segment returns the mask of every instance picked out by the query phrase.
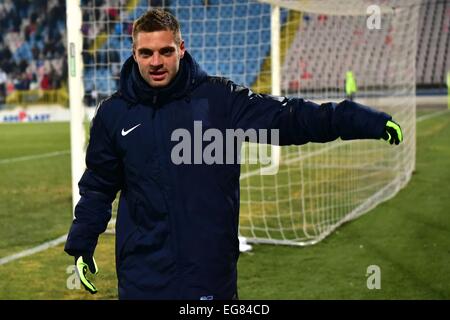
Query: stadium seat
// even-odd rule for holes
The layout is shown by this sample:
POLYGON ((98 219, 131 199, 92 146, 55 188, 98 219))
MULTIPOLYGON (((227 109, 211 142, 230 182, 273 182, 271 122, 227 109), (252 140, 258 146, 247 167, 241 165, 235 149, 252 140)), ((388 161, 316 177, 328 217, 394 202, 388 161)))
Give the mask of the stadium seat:
POLYGON ((220 20, 219 21, 219 31, 220 29, 222 33, 231 33, 232 29, 231 30, 232 24, 232 20, 230 19, 222 19, 220 20))
POLYGON ((211 5, 207 7, 207 18, 210 19, 214 20, 218 20, 219 14, 219 8, 216 6, 211 5))
POLYGON ((215 34, 211 34, 207 33, 205 39, 205 45, 208 47, 219 47, 217 46, 221 45, 223 45, 218 43, 218 38, 216 32, 215 34))
POLYGON ((215 34, 215 36, 218 32, 218 21, 214 19, 210 19, 205 21, 205 27, 208 33, 215 34))
POLYGON ((219 16, 221 19, 225 19, 233 17, 232 16, 232 6, 221 5, 219 11, 219 16))

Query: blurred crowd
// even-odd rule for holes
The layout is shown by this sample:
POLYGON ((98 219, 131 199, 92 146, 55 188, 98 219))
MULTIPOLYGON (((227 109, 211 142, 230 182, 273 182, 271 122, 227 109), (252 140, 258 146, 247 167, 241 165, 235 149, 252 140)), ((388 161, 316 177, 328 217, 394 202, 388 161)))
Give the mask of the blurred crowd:
POLYGON ((60 88, 67 77, 67 71, 65 41, 65 0, 5 0, 0 3, 0 32, 2 36, 0 43, 0 99, 4 100, 5 96, 16 90, 40 89, 44 90, 60 88))

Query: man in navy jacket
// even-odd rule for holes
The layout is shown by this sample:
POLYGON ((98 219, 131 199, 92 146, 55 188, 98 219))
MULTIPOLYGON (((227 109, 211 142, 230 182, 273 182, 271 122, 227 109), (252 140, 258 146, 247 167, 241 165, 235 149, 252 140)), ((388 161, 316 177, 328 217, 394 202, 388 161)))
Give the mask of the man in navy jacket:
MULTIPOLYGON (((92 125, 86 160, 87 168, 79 183, 81 198, 75 209, 75 216, 64 250, 74 257, 78 272, 85 288, 94 294, 97 290, 86 277, 87 269, 96 274, 98 269, 93 256, 99 235, 104 232, 111 217, 111 204, 121 190, 116 226, 116 264, 120 299, 237 299, 237 263, 239 255, 238 229, 239 213, 239 183, 240 167, 238 161, 212 163, 176 162, 173 158, 173 151, 177 144, 173 134, 178 128, 193 134, 196 124, 201 123, 204 128, 213 128, 225 134, 227 129, 257 130, 262 129, 278 130, 277 141, 268 141, 280 145, 299 145, 311 142, 326 142, 338 139, 384 139, 397 144, 402 140, 401 128, 388 115, 350 101, 320 105, 301 99, 292 99, 257 94, 224 78, 208 76, 185 50, 177 20, 170 13, 160 10, 150 10, 133 24, 133 55, 122 66, 119 91, 99 104, 92 125)), ((189 154, 182 154, 183 159, 189 158, 189 154)), ((201 153, 207 144, 203 144, 200 149, 201 153)))

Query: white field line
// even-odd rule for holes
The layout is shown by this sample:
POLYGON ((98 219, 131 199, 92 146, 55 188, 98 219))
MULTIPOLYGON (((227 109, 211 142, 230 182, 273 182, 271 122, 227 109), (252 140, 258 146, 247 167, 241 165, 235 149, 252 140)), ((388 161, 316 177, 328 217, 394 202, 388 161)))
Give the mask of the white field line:
POLYGON ((433 114, 429 114, 423 115, 421 116, 416 119, 416 122, 419 122, 442 115, 447 113, 450 112, 450 109, 445 109, 447 110, 444 110, 432 113, 433 114))
POLYGON ((50 248, 58 245, 65 242, 67 238, 67 234, 58 238, 44 243, 33 248, 22 251, 18 253, 7 256, 3 258, 0 258, 0 265, 2 265, 21 258, 32 255, 39 252, 46 250, 50 248))
MULTIPOLYGON (((0 259, 0 266, 2 265, 21 258, 32 255, 39 252, 44 251, 51 248, 59 245, 66 242, 68 234, 66 234, 56 239, 46 242, 33 248, 27 249, 25 250, 0 259)), ((115 219, 114 218, 108 223, 115 223, 115 219)))
MULTIPOLYGON (((66 241, 67 237, 67 234, 53 240, 49 241, 42 244, 33 248, 25 250, 20 252, 0 259, 0 265, 37 253, 58 245, 66 241)), ((68 149, 67 151, 62 151, 33 156, 14 158, 10 159, 0 160, 0 164, 5 163, 30 160, 40 158, 55 156, 62 154, 69 153, 68 149)), ((421 116, 416 119, 416 122, 420 122, 449 112, 450 110, 444 110, 428 115, 421 116)), ((342 145, 343 144, 337 144, 317 151, 307 156, 304 158, 319 154, 342 145)), ((250 177, 250 176, 259 174, 260 170, 258 169, 240 176, 240 179, 245 179, 250 177)), ((289 159, 286 163, 291 163, 297 161, 303 157, 298 157, 293 159, 289 159)), ((114 221, 109 222, 114 224, 114 221)), ((343 143, 349 143, 348 141, 343 143)))
POLYGON ((45 158, 58 156, 68 154, 70 153, 70 150, 65 150, 61 151, 57 151, 48 153, 34 155, 18 157, 15 158, 3 159, 0 160, 0 165, 3 164, 12 163, 16 162, 32 160, 45 158))
MULTIPOLYGON (((17 253, 0 259, 0 265, 2 265, 20 258, 24 257, 46 250, 50 248, 58 245, 66 241, 67 237, 67 234, 58 238, 44 243, 33 248, 27 249, 23 251, 17 253)), ((39 159, 53 157, 68 154, 71 152, 68 150, 62 150, 64 151, 59 151, 41 154, 20 157, 5 159, 0 160, 0 165, 3 164, 39 159)))

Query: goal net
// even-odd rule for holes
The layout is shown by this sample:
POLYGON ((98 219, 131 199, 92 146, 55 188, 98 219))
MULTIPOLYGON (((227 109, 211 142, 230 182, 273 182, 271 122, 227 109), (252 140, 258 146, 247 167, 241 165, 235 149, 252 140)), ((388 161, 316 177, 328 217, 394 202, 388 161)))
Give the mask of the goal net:
MULTIPOLYGON (((86 105, 88 110, 117 89, 121 64, 131 55, 131 28, 133 21, 151 7, 163 7, 172 12, 180 21, 182 34, 187 49, 209 74, 224 76, 257 92, 303 98, 318 102, 343 100, 346 96, 345 84, 347 71, 353 73, 358 89, 354 96, 356 101, 389 113, 400 123, 404 131, 404 143, 394 148, 383 141, 364 140, 352 141, 339 140, 325 144, 308 144, 303 146, 275 147, 271 149, 271 165, 243 163, 241 173, 240 235, 252 242, 298 245, 312 244, 321 240, 341 224, 366 212, 381 202, 393 197, 409 180, 415 164, 415 69, 416 35, 419 1, 393 0, 359 0, 343 1, 331 0, 299 1, 181 0, 161 1, 139 0, 81 0, 78 5, 79 17, 72 11, 68 11, 68 27, 77 29, 76 19, 80 20, 81 44, 71 30, 68 34, 71 101, 73 123, 82 119, 82 110, 76 106, 86 105)), ((80 168, 73 172, 75 186, 83 169, 84 159, 81 153, 73 152, 73 165, 80 168)), ((81 139, 72 143, 78 150, 85 144, 81 139)), ((81 130, 79 125, 72 124, 72 136, 81 130)), ((67 1, 69 10, 76 10, 75 1, 67 1)))

